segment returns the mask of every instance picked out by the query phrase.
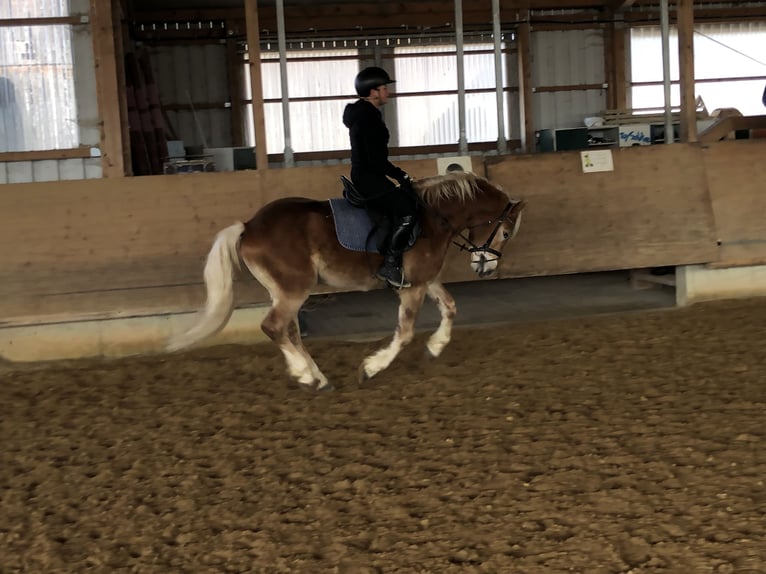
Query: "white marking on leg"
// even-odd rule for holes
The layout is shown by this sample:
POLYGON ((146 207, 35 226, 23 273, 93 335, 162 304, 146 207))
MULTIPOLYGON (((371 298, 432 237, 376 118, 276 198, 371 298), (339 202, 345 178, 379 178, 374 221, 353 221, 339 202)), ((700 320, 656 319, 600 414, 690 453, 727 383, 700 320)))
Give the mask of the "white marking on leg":
POLYGON ((456 305, 454 299, 439 282, 434 282, 428 285, 428 296, 436 302, 440 312, 441 318, 440 324, 436 331, 432 334, 427 343, 427 348, 430 354, 434 357, 438 357, 451 339, 451 332, 453 323, 453 319, 456 313, 456 305))
POLYGON ((280 346, 285 358, 287 365, 288 373, 301 384, 310 385, 314 383, 315 377, 312 368, 301 353, 290 344, 280 346))
POLYGON ((414 335, 414 325, 426 291, 424 285, 399 291, 400 303, 398 317, 399 321, 397 329, 391 342, 388 346, 381 349, 364 359, 363 364, 363 370, 367 377, 371 378, 389 366, 400 352, 412 339, 414 335))

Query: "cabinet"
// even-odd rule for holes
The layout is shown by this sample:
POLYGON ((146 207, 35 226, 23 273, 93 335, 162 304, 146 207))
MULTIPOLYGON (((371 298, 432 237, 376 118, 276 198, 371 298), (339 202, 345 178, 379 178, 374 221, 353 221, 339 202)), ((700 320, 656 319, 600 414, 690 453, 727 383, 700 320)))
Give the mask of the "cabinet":
MULTIPOLYGON (((651 124, 650 129, 651 144, 665 143, 665 123, 657 123, 655 124, 651 124)), ((674 142, 680 142, 680 123, 673 123, 674 142)))
POLYGON ((619 139, 619 128, 614 125, 594 128, 578 127, 579 128, 545 129, 536 132, 536 148, 538 152, 545 152, 617 147, 619 139))

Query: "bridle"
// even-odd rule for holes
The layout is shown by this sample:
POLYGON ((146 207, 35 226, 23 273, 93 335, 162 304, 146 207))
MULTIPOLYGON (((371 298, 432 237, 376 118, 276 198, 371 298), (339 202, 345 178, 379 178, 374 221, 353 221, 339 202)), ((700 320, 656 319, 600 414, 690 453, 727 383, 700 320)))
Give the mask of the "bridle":
MULTIPOLYGON (((496 223, 494 228, 483 245, 478 246, 474 243, 461 231, 455 232, 455 236, 456 234, 464 243, 459 243, 453 239, 452 243, 462 251, 467 251, 470 253, 488 253, 494 255, 497 261, 501 258, 502 253, 490 246, 501 226, 505 222, 511 223, 508 216, 515 204, 509 201, 506 205, 499 217, 489 221, 469 226, 465 229, 471 229, 482 226, 496 223)), ((440 217, 452 228, 448 221, 442 216, 440 217)))

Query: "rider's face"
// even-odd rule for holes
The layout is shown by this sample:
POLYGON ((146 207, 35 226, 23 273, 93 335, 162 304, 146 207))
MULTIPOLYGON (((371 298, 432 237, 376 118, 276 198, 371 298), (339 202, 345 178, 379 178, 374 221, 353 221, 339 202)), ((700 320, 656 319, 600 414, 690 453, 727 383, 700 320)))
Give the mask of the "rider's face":
POLYGON ((382 85, 372 89, 370 95, 373 102, 376 106, 381 106, 387 103, 389 99, 390 95, 387 85, 382 85))

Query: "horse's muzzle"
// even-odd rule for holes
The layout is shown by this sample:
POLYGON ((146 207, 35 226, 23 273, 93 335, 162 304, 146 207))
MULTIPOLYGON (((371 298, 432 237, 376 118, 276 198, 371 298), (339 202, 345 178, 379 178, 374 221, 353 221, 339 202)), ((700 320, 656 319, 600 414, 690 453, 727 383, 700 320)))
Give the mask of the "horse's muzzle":
POLYGON ((481 278, 491 276, 497 270, 498 262, 497 258, 488 259, 485 253, 475 253, 472 255, 471 266, 475 273, 481 278))

